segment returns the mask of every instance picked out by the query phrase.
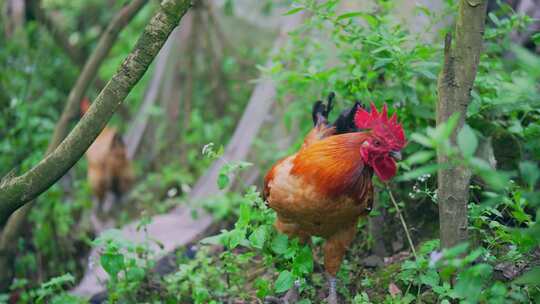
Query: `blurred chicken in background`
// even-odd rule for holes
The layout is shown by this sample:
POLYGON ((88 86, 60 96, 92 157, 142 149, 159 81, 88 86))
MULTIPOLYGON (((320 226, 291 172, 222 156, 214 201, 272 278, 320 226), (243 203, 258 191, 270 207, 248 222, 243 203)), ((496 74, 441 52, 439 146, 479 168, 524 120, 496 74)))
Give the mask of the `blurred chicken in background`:
MULTIPOLYGON (((93 194, 97 200, 98 204, 98 212, 102 212, 108 193, 113 194, 113 203, 120 201, 123 195, 129 190, 133 183, 134 177, 131 160, 127 156, 125 144, 120 133, 114 128, 106 126, 86 152, 86 158, 88 162, 88 170, 87 175, 93 194)), ((84 115, 90 106, 89 98, 85 98, 81 103, 81 114, 84 115)))

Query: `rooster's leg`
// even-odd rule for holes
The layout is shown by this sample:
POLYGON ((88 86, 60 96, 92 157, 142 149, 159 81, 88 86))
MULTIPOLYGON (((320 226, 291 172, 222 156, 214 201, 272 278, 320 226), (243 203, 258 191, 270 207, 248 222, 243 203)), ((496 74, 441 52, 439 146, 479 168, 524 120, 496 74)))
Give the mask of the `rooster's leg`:
POLYGON ((338 303, 336 287, 337 280, 336 277, 330 276, 328 276, 329 292, 327 299, 326 299, 328 304, 336 304, 338 303))
POLYGON ((338 302, 336 287, 337 280, 336 275, 339 269, 347 249, 349 245, 352 241, 356 232, 356 225, 355 225, 343 230, 328 238, 324 246, 324 264, 326 272, 328 276, 329 294, 327 301, 330 304, 337 304, 338 302))

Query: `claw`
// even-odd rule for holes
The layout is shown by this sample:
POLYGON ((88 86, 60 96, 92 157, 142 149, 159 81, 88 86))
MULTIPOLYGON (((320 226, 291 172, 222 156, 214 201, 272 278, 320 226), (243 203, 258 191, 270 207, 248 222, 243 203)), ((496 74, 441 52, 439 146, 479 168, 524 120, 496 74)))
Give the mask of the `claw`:
POLYGON ((283 300, 279 298, 272 296, 266 296, 264 300, 264 303, 267 304, 282 304, 283 300))
POLYGON ((334 294, 330 294, 326 299, 326 302, 329 304, 338 304, 337 296, 335 292, 334 294))

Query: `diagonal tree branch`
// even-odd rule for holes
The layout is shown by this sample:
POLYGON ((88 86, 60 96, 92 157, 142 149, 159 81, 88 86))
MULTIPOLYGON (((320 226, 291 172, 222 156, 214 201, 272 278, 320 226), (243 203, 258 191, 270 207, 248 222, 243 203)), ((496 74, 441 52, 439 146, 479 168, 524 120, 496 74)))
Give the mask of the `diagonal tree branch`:
MULTIPOLYGON (((465 123, 466 112, 470 99, 470 95, 476 75, 482 49, 487 4, 487 0, 459 0, 459 11, 455 29, 455 46, 452 48, 452 37, 449 33, 445 38, 444 59, 443 68, 439 76, 438 85, 437 125, 444 124, 453 113, 460 113, 458 125, 451 136, 451 141, 455 145, 457 135, 465 123)), ((464 166, 449 167, 441 167, 438 172, 438 196, 441 248, 448 248, 467 240, 468 232, 467 206, 469 198, 469 187, 471 172, 464 166)), ((438 163, 448 163, 449 159, 442 151, 438 151, 438 163)))
POLYGON ((191 5, 191 0, 163 0, 160 8, 147 25, 134 48, 124 61, 116 73, 100 93, 86 114, 59 146, 34 167, 22 175, 11 179, 0 185, 0 226, 4 225, 7 219, 13 212, 45 191, 51 186, 77 162, 104 127, 115 111, 144 74, 174 28, 191 5))

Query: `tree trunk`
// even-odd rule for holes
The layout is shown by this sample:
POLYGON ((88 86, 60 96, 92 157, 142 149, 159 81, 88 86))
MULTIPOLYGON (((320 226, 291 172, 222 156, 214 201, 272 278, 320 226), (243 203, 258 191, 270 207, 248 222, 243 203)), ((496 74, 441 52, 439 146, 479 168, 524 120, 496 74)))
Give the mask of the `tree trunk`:
POLYGON ((17 30, 23 26, 25 19, 25 0, 7 0, 4 4, 3 11, 4 9, 4 32, 5 36, 9 39, 16 34, 17 30))
MULTIPOLYGON (((439 99, 437 107, 437 125, 444 124, 453 113, 459 113, 460 117, 458 124, 451 136, 451 143, 455 145, 457 135, 463 126, 465 121, 467 107, 470 101, 470 95, 476 75, 483 43, 483 37, 487 4, 487 0, 459 0, 459 12, 455 29, 455 47, 452 47, 452 37, 449 33, 445 38, 444 64, 438 80, 438 89, 439 99)), ((467 167, 461 165, 453 167, 438 169, 438 199, 440 223, 441 248, 449 248, 468 239, 468 232, 467 205, 469 198, 469 185, 471 174, 467 167)), ((439 149, 438 154, 438 164, 449 164, 449 158, 439 149)))
POLYGON ((371 216, 368 218, 369 222, 369 228, 371 237, 372 235, 373 243, 372 250, 374 255, 381 258, 381 260, 389 255, 389 251, 387 249, 385 235, 384 231, 385 227, 385 215, 386 211, 384 207, 380 203, 380 194, 381 189, 375 189, 374 194, 373 206, 373 210, 376 210, 379 214, 375 216, 371 216))

